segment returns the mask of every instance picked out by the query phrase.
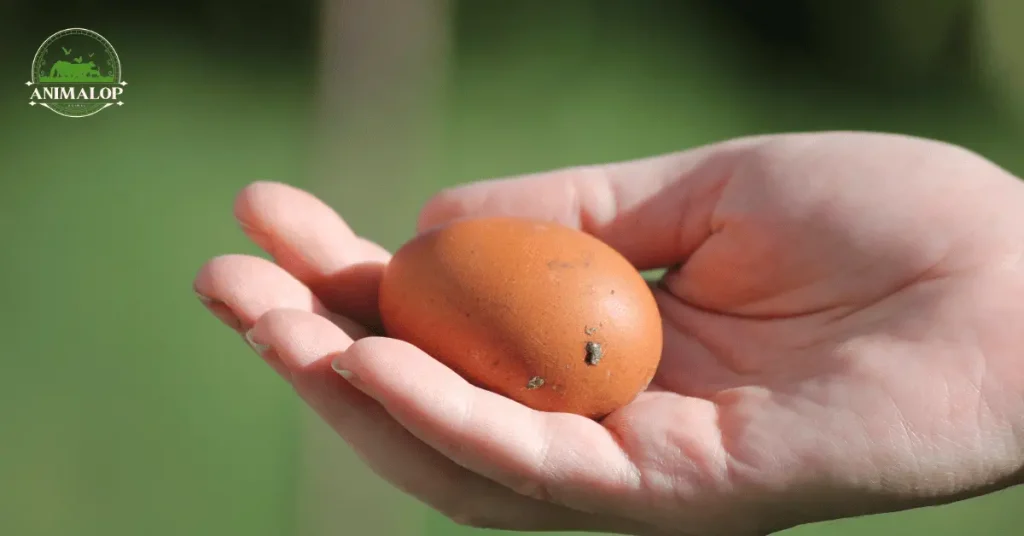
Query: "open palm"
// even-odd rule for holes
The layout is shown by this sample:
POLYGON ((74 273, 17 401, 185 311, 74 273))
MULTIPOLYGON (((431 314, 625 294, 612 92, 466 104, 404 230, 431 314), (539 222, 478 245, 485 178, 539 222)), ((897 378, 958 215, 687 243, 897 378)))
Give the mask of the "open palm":
POLYGON ((650 159, 478 183, 439 194, 423 209, 421 228, 464 216, 505 214, 554 220, 582 228, 618 249, 640 269, 672 266, 655 291, 666 324, 661 370, 647 392, 599 423, 575 415, 539 413, 471 385, 419 350, 402 341, 374 336, 377 282, 390 254, 355 235, 332 210, 305 193, 279 184, 256 183, 241 194, 235 211, 250 237, 273 256, 275 263, 244 256, 219 257, 202 268, 194 286, 211 310, 248 337, 252 344, 381 476, 463 524, 524 530, 582 530, 644 534, 759 534, 814 521, 950 501, 1019 482, 1024 451, 1024 367, 1018 350, 1024 345, 1024 296, 1022 186, 1013 177, 976 155, 940 143, 886 135, 827 133, 742 139, 650 159))

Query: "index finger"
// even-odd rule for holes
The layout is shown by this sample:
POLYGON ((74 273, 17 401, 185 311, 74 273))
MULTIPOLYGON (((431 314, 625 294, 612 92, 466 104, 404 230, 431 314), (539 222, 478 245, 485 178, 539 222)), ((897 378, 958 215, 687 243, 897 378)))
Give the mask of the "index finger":
POLYGON ((762 136, 730 140, 685 151, 625 162, 577 167, 507 178, 487 180, 445 190, 433 197, 424 207, 418 225, 420 231, 459 218, 485 216, 514 216, 558 222, 594 235, 620 252, 640 270, 659 268, 680 262, 696 249, 711 233, 710 219, 717 200, 737 165, 751 149, 764 142, 762 136))
POLYGON ((381 274, 391 255, 381 247, 356 235, 344 220, 330 207, 310 193, 289 185, 265 181, 251 184, 240 192, 235 202, 235 215, 248 236, 274 258, 274 262, 311 289, 327 308, 371 328, 378 326, 377 291, 381 274))

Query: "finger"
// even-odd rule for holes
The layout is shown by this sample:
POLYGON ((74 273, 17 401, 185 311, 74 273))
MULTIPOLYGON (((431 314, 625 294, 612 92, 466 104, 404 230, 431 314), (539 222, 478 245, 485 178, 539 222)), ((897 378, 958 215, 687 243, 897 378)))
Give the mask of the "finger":
POLYGON ((296 391, 358 454, 378 475, 458 522, 466 525, 513 530, 619 530, 636 534, 637 525, 631 522, 586 514, 519 495, 487 479, 453 463, 409 433, 385 411, 381 405, 354 388, 331 370, 330 359, 351 346, 352 339, 323 318, 304 311, 275 310, 260 318, 251 333, 252 339, 272 349, 290 372, 296 391))
POLYGON ((537 412, 497 394, 474 387, 454 372, 413 346, 395 339, 368 337, 357 342, 337 358, 334 366, 356 386, 381 403, 394 418, 418 437, 460 465, 500 483, 521 494, 591 512, 604 511, 610 498, 634 491, 640 485, 638 472, 612 432, 591 420, 577 415, 537 412))
POLYGON ((269 182, 257 182, 243 189, 235 202, 235 215, 246 234, 282 267, 311 289, 322 301, 326 307, 372 328, 380 325, 377 307, 377 292, 383 268, 391 255, 377 244, 357 236, 336 212, 311 194, 287 185, 269 182))
POLYGON ((683 260, 712 233, 710 221, 715 204, 727 182, 743 158, 762 143, 765 138, 753 137, 723 142, 687 151, 627 162, 565 169, 517 177, 484 181, 443 191, 430 200, 423 209, 418 224, 421 230, 458 218, 493 215, 509 215, 554 221, 577 228, 596 236, 618 250, 640 269, 665 267, 683 260))
MULTIPOLYGON (((227 315, 230 319, 224 321, 241 335, 268 311, 280 308, 298 309, 324 316, 343 329, 353 338, 357 339, 367 335, 367 330, 353 321, 326 309, 308 288, 280 267, 262 258, 240 255, 227 255, 212 259, 200 269, 193 284, 195 290, 205 305, 216 315, 224 320, 227 315)), ((259 352, 278 373, 287 378, 287 374, 272 356, 259 352)))

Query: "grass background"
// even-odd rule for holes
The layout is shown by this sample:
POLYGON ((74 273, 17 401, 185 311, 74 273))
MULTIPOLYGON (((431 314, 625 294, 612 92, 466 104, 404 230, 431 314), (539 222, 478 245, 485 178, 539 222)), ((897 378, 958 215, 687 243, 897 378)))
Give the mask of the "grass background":
MULTIPOLYGON (((898 77, 928 63, 919 51, 900 56, 897 44, 873 54, 870 27, 842 42, 853 48, 839 56, 868 85, 829 71, 825 63, 794 53, 785 30, 765 38, 690 3, 605 3, 602 17, 578 3, 459 5, 437 127, 432 130, 429 164, 409 178, 389 177, 396 190, 378 191, 380 177, 313 173, 310 153, 315 84, 313 51, 293 43, 305 34, 270 21, 277 10, 257 1, 267 20, 222 28, 219 42, 208 39, 210 29, 172 11, 116 16, 119 2, 78 2, 44 21, 27 5, 0 7, 0 19, 9 29, 0 39, 0 267, 0 509, 0 535, 55 535, 326 534, 303 520, 311 508, 327 512, 333 534, 382 534, 381 522, 397 519, 388 535, 471 535, 376 481, 338 444, 332 475, 349 494, 311 498, 321 506, 302 504, 309 471, 309 417, 282 383, 198 304, 189 287, 194 273, 209 257, 230 252, 257 253, 237 229, 230 212, 233 195, 251 180, 270 179, 300 185, 331 200, 360 233, 393 248, 411 234, 418 205, 439 188, 471 180, 577 164, 639 157, 751 133, 820 129, 876 129, 941 138, 973 148, 1019 174, 1024 172, 1021 131, 1013 113, 971 77, 952 67, 918 85, 898 77), (122 107, 82 121, 28 107, 24 83, 36 45, 57 29, 78 25, 98 29, 119 49, 128 85, 122 107)), ((799 528, 793 535, 909 534, 913 535, 1010 534, 1024 521, 1020 489, 944 507, 799 528)), ((387 128, 373 140, 381 159, 388 157, 387 128)))

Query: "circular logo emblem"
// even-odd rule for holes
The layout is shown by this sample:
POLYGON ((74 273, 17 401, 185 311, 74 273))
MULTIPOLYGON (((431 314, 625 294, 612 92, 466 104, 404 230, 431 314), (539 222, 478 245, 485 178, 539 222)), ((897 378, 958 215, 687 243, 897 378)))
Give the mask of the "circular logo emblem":
POLYGON ((26 83, 32 90, 29 104, 48 109, 62 116, 77 118, 90 116, 110 107, 123 105, 121 97, 127 84, 123 79, 120 59, 110 42, 96 32, 81 28, 68 28, 53 34, 42 43, 34 56, 30 81, 26 83))

